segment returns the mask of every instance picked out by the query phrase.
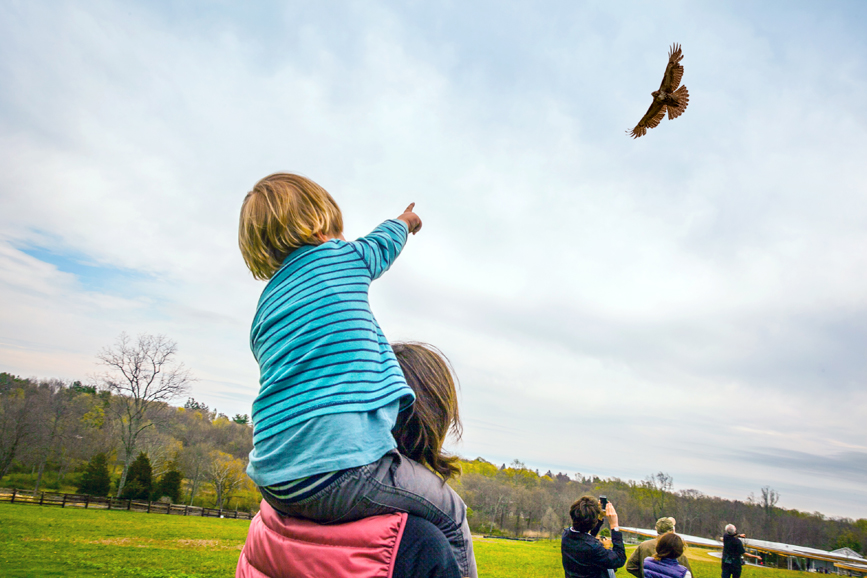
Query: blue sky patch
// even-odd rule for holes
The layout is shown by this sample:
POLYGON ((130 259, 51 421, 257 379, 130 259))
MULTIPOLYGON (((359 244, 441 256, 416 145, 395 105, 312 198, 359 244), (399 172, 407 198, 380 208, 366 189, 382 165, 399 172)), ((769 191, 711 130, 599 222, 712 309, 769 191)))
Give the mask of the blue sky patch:
POLYGON ((135 292, 130 289, 139 282, 149 279, 150 276, 136 271, 97 264, 95 260, 83 253, 72 250, 66 250, 59 243, 57 248, 51 249, 36 245, 17 246, 21 252, 46 263, 53 265, 60 271, 75 275, 82 288, 91 292, 121 295, 129 297, 135 292))

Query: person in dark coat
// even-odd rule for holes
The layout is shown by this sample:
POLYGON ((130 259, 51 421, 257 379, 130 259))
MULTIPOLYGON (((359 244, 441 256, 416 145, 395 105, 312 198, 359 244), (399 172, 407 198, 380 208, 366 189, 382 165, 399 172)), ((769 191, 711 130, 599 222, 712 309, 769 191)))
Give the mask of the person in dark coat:
POLYGON ((745 534, 737 534, 737 528, 732 524, 728 524, 725 528, 725 533, 723 537, 722 567, 721 578, 740 578, 742 570, 743 561, 742 557, 745 555, 761 561, 761 557, 751 554, 746 553, 743 543, 740 538, 745 538, 745 534))
POLYGON ((626 562, 626 555, 617 514, 611 502, 608 502, 604 515, 599 501, 593 496, 585 495, 574 502, 570 508, 570 515, 573 525, 563 531, 561 542, 562 561, 566 578, 613 578, 614 570, 623 566, 626 562), (611 530, 612 550, 606 549, 596 537, 605 519, 607 519, 611 530))

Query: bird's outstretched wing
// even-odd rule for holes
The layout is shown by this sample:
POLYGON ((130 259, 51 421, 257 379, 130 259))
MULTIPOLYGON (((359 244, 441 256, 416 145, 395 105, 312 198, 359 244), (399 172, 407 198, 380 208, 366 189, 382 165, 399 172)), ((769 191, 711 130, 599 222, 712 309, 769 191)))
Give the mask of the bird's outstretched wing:
POLYGON ((683 75, 684 67, 679 63, 683 58, 681 47, 679 44, 673 44, 669 53, 669 61, 659 90, 668 93, 674 92, 680 84, 683 75))
POLYGON ((629 136, 637 138, 646 134, 648 128, 654 128, 659 125, 666 113, 666 106, 660 102, 654 100, 643 117, 631 132, 628 132, 629 136))

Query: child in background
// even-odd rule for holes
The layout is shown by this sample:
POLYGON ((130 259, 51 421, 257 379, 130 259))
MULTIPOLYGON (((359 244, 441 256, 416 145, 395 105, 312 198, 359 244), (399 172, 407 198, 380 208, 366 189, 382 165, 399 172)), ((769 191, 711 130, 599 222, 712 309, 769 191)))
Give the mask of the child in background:
POLYGON ((239 243, 245 262, 255 278, 269 281, 260 298, 251 329, 251 347, 260 368, 260 391, 253 405, 254 444, 247 472, 269 503, 280 513, 333 524, 400 509, 434 522, 450 542, 463 575, 476 576, 465 505, 442 480, 426 468, 398 454, 392 432, 398 413, 411 405, 414 398, 391 349, 369 307, 368 296, 369 283, 383 274, 398 256, 410 233, 418 233, 422 224, 411 205, 396 219, 386 221, 365 237, 352 242, 344 241, 341 211, 329 193, 315 183, 299 175, 280 173, 262 179, 247 195, 241 208, 239 243))

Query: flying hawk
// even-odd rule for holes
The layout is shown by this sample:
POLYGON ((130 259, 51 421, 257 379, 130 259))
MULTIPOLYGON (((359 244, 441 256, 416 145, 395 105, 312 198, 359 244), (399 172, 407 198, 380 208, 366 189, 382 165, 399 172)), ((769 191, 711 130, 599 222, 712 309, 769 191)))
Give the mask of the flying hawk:
POLYGON ((669 120, 677 118, 685 111, 688 105, 689 97, 686 85, 679 87, 683 74, 683 66, 679 63, 683 57, 680 44, 673 44, 669 53, 669 59, 663 79, 658 90, 651 93, 653 97, 653 102, 643 117, 631 132, 627 131, 630 137, 637 138, 646 134, 648 128, 653 128, 659 125, 667 110, 669 120))

